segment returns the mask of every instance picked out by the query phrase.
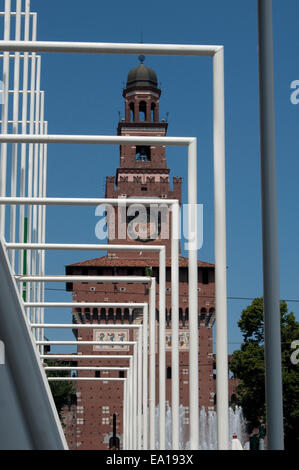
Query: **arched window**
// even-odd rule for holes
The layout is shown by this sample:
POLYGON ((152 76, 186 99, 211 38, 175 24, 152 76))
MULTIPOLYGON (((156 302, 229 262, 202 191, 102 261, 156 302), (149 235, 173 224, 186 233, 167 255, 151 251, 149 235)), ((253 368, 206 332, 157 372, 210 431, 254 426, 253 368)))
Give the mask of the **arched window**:
POLYGON ((135 115, 134 104, 132 101, 129 105, 130 113, 130 121, 133 122, 134 122, 135 118, 135 115))
POLYGON ((209 270, 205 268, 205 269, 202 270, 202 283, 205 284, 209 284, 209 270))
POLYGON ((106 322, 106 310, 105 308, 101 308, 100 313, 100 322, 106 322))
POLYGON ((205 308, 202 308, 200 312, 201 318, 203 321, 205 318, 205 316, 207 312, 205 308))
POLYGON ((118 323, 121 322, 122 317, 121 313, 121 309, 119 308, 117 308, 116 311, 116 320, 118 323))
POLYGON ((155 110, 156 106, 153 102, 151 105, 151 121, 154 122, 155 120, 155 110))
POLYGON ((139 104, 139 121, 146 121, 146 102, 142 101, 139 104))
POLYGON ((133 323, 137 318, 138 314, 138 309, 133 309, 132 312, 132 319, 133 323))
POLYGON ((112 323, 114 319, 114 312, 112 308, 109 308, 108 313, 108 321, 112 323))
POLYGON ((189 310, 190 309, 186 308, 185 313, 185 320, 188 321, 189 321, 189 310))
POLYGON ((136 146, 136 161, 146 162, 150 161, 150 147, 148 146, 136 146))
POLYGON ((168 328, 170 325, 171 317, 171 308, 167 314, 167 310, 166 313, 166 322, 168 328))
POLYGON ((209 310, 209 314, 206 317, 206 322, 207 326, 208 324, 212 325, 214 321, 215 315, 215 310, 214 308, 210 308, 209 310))
POLYGON ((180 307, 179 310, 179 320, 182 324, 183 328, 185 325, 185 318, 183 314, 183 311, 180 307))
POLYGON ((124 310, 124 317, 125 323, 128 323, 129 321, 129 310, 130 309, 126 308, 124 310))
POLYGON ((84 311, 85 316, 87 321, 90 323, 91 321, 90 309, 89 308, 85 308, 84 311))
POLYGON ((79 318, 79 322, 82 323, 83 321, 82 316, 82 312, 81 308, 76 308, 75 311, 77 315, 79 318))

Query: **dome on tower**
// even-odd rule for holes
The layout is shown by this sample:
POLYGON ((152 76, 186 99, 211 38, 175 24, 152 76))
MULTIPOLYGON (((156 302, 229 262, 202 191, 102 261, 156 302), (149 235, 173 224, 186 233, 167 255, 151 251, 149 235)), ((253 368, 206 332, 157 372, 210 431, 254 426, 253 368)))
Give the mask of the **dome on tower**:
POLYGON ((153 87, 157 88, 158 84, 157 76, 154 70, 144 65, 143 62, 146 58, 143 56, 139 56, 140 64, 136 67, 131 70, 128 75, 126 87, 128 88, 138 86, 153 87))

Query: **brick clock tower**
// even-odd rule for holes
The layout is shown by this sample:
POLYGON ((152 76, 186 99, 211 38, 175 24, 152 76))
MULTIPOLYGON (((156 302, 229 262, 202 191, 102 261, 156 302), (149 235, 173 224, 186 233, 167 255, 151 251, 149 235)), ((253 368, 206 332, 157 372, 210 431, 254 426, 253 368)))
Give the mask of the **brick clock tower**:
MULTIPOLYGON (((106 212, 109 235, 114 234, 109 243, 140 244, 141 252, 111 252, 106 256, 76 263, 66 267, 66 275, 146 275, 149 267, 158 281, 158 253, 144 253, 141 248, 145 244, 165 244, 167 256, 166 267, 166 405, 171 403, 171 307, 170 252, 171 226, 168 239, 152 238, 151 224, 147 223, 135 230, 135 239, 131 239, 129 229, 123 232, 123 226, 128 227, 132 214, 119 214, 115 209, 106 212)), ((77 381, 76 386, 76 403, 69 412, 65 410, 65 431, 70 449, 109 449, 109 442, 116 424, 116 434, 122 447, 122 405, 123 395, 121 383, 108 381, 77 381)), ((174 177, 171 188, 164 147, 129 145, 121 145, 120 150, 120 164, 116 171, 116 177, 106 177, 106 198, 126 198, 127 202, 133 197, 181 199, 181 177, 174 177)), ((160 94, 156 73, 144 64, 144 56, 139 56, 140 64, 129 72, 123 95, 125 103, 125 117, 118 123, 118 136, 166 136, 168 123, 159 117, 160 94)), ((212 327, 214 320, 214 265, 198 260, 198 288, 199 300, 198 323, 199 347, 199 404, 208 410, 214 410, 215 390, 212 327)), ((138 309, 120 308, 85 309, 75 308, 73 312, 73 323, 93 323, 95 328, 73 330, 78 340, 104 340, 115 339, 134 340, 134 334, 130 329, 101 329, 101 324, 129 324, 142 322, 141 313, 138 309)), ((73 300, 77 302, 144 302, 148 297, 148 286, 128 283, 82 283, 68 283, 67 290, 73 291, 73 300)), ((180 371, 180 402, 185 408, 185 426, 189 424, 189 343, 188 320, 188 259, 180 256, 179 265, 180 371)), ((124 347, 80 346, 77 354, 110 354, 117 355, 124 354, 124 347)), ((119 366, 124 365, 123 359, 105 360, 81 360, 77 365, 119 366)), ((116 377, 123 372, 101 371, 101 377, 116 377)), ((158 235, 167 221, 160 217, 156 221, 158 235)), ((158 360, 156 360, 156 390, 157 404, 159 391, 158 360)), ((99 372, 88 371, 81 375, 99 376, 99 372)), ((159 326, 159 310, 156 314, 157 333, 159 326)))
MULTIPOLYGON (((158 146, 132 145, 121 145, 120 150, 120 165, 116 172, 116 177, 106 177, 106 198, 128 198, 132 197, 145 198, 161 198, 178 199, 181 203, 181 189, 182 177, 173 177, 173 189, 170 188, 169 174, 170 170, 167 166, 165 151, 165 147, 158 146)), ((125 103, 125 118, 120 121, 118 127, 118 136, 138 136, 161 137, 166 136, 168 124, 165 119, 159 120, 159 103, 161 91, 158 87, 157 77, 154 71, 143 64, 144 56, 139 56, 140 65, 129 72, 126 87, 123 92, 125 103)), ((157 220, 158 227, 151 226, 149 213, 147 224, 141 224, 132 234, 129 227, 130 217, 115 210, 111 221, 108 214, 108 228, 110 236, 114 234, 114 240, 109 243, 135 244, 139 242, 161 245, 161 236, 151 237, 156 229, 158 235, 169 222, 167 215, 162 212, 157 220)), ((169 235, 162 242, 166 247, 166 252, 170 256, 171 227, 169 227, 169 235)), ((155 257, 154 253, 143 253, 142 257, 155 257)), ((125 257, 137 257, 133 252, 127 252, 125 257)))

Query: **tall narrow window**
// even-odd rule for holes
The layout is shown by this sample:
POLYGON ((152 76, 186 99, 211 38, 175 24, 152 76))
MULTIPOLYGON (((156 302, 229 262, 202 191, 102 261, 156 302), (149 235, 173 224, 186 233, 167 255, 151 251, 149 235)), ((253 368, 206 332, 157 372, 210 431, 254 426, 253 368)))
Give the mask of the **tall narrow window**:
POLYGON ((130 121, 133 122, 134 122, 135 118, 134 105, 134 103, 130 103, 129 107, 130 111, 130 121))
POLYGON ((108 320, 110 323, 114 323, 114 312, 112 308, 109 308, 108 311, 108 320))
POLYGON ((166 323, 168 328, 170 326, 171 314, 170 310, 168 314, 166 310, 166 323))
POLYGON ((121 321, 122 316, 121 314, 121 310, 122 309, 118 308, 116 310, 116 318, 115 316, 117 323, 120 323, 121 321))
POLYGON ((136 161, 146 162, 150 161, 150 147, 146 146, 136 146, 136 161))
POLYGON ((167 367, 167 379, 171 379, 171 367, 167 367))
POLYGON ((100 322, 106 322, 106 310, 105 308, 101 308, 100 315, 100 322))
POLYGON ((140 101, 139 108, 139 121, 146 121, 146 102, 142 101, 141 103, 140 101))
POLYGON ((202 280, 203 284, 208 284, 209 282, 209 273, 208 269, 203 269, 202 274, 202 280))
POLYGON ((154 103, 152 103, 151 106, 151 121, 154 122, 155 120, 155 107, 156 107, 154 103))
POLYGON ((124 319, 125 323, 128 323, 129 321, 129 310, 130 309, 126 308, 124 310, 124 319))

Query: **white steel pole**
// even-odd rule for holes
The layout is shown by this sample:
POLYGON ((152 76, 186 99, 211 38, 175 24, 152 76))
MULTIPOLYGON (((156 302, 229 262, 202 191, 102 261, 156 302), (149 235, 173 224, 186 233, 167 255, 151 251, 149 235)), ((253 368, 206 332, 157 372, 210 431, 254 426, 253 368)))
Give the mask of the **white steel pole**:
POLYGON ((129 376, 130 372, 128 370, 127 374, 126 387, 126 450, 130 449, 129 448, 129 433, 130 411, 130 407, 129 409, 130 404, 130 400, 129 383, 129 376))
MULTIPOLYGON (((40 144, 40 162, 39 166, 38 189, 38 197, 44 197, 44 187, 43 189, 44 181, 44 154, 45 144, 40 144)), ((45 95, 44 91, 40 91, 40 123, 39 132, 42 136, 45 131, 45 124, 44 120, 45 108, 45 95)), ((43 206, 38 206, 38 243, 43 243, 43 206)), ((41 270, 41 264, 40 267, 41 270)))
MULTIPOLYGON (((37 55, 36 66, 36 72, 35 109, 35 118, 34 133, 38 136, 40 133, 40 101, 41 97, 40 90, 40 84, 41 62, 41 57, 37 55)), ((33 177, 33 197, 42 196, 38 192, 39 166, 39 151, 40 149, 39 144, 34 144, 34 154, 33 177)), ((33 208, 33 215, 32 220, 33 224, 32 228, 33 232, 33 242, 37 243, 37 208, 35 205, 33 208)))
MULTIPOLYGON (((35 147, 34 181, 34 194, 38 197, 42 197, 42 171, 43 149, 43 144, 36 144, 35 147)), ((41 57, 38 55, 37 66, 37 96, 36 117, 35 130, 37 134, 42 133, 43 105, 43 94, 40 90, 41 57)), ((34 241, 40 243, 42 239, 40 238, 42 225, 41 220, 41 212, 42 206, 34 206, 33 211, 34 215, 33 220, 34 241)), ((41 251, 36 251, 35 254, 36 272, 41 275, 41 251)), ((41 300, 42 286, 38 284, 36 291, 36 299, 40 301, 41 300)), ((41 309, 37 308, 37 317, 38 321, 41 321, 41 309)), ((39 332, 39 339, 42 334, 42 329, 39 332)))
POLYGON ((101 378, 95 377, 58 377, 54 376, 52 377, 48 377, 48 381, 109 381, 124 382, 125 380, 124 378, 112 377, 99 377, 101 378))
MULTIPOLYGON (((58 205, 69 206, 96 206, 100 204, 105 204, 118 205, 118 199, 114 198, 52 198, 48 197, 44 198, 30 198, 28 197, 22 198, 0 197, 0 204, 5 204, 9 205, 13 204, 24 205, 45 205, 54 206, 58 205)), ((9 135, 4 136, 0 135, 0 142, 3 141, 13 142, 16 141, 23 141, 23 139, 18 136, 13 136, 12 140, 9 135)), ((148 204, 146 200, 135 198, 130 199, 130 204, 136 204, 142 203, 146 205, 148 204)), ((175 200, 169 200, 157 199, 151 202, 158 204, 162 202, 165 204, 171 204, 177 201, 175 200)), ((125 248, 130 251, 130 244, 125 248)), ((44 136, 36 136, 42 138, 46 136, 44 136)), ((145 251, 145 246, 141 249, 145 251)))
POLYGON ((137 393, 138 389, 137 384, 137 371, 138 373, 137 364, 137 349, 138 348, 134 347, 133 360, 133 411, 133 449, 136 450, 137 448, 137 440, 138 426, 138 422, 137 409, 138 411, 137 402, 137 398, 138 400, 137 393))
POLYGON ((115 345, 129 345, 131 346, 136 344, 136 342, 132 341, 112 341, 114 342, 106 341, 81 341, 55 340, 45 340, 39 341, 40 340, 36 341, 37 346, 41 344, 46 345, 64 345, 68 346, 79 345, 104 345, 113 347, 115 345))
POLYGON ((127 418, 128 416, 127 423, 127 449, 130 450, 131 448, 131 437, 130 433, 131 427, 131 386, 130 381, 131 383, 131 366, 132 362, 130 357, 129 364, 129 369, 127 373, 127 418))
MULTIPOLYGON (((8 110, 9 104, 8 100, 9 80, 9 52, 4 52, 3 63, 3 93, 2 116, 2 120, 1 133, 3 134, 7 133, 8 129, 8 110)), ((7 163, 7 144, 2 142, 1 147, 1 155, 0 178, 0 192, 1 196, 6 196, 7 163)), ((11 0, 5 0, 4 32, 4 40, 10 40, 10 24, 11 0)), ((5 206, 0 207, 0 233, 3 237, 5 234, 5 206)))
MULTIPOLYGON (((44 144, 43 151, 43 177, 42 175, 43 181, 42 186, 43 190, 42 197, 46 197, 47 172, 47 146, 48 145, 44 144)), ((42 238, 41 236, 42 243, 45 243, 46 235, 46 206, 44 205, 42 206, 42 238)), ((45 251, 42 251, 41 257, 42 257, 41 275, 45 275, 45 251)), ((43 285, 42 288, 42 301, 44 301, 45 295, 45 285, 43 285)), ((48 127, 46 121, 44 124, 44 134, 47 134, 48 127)), ((42 308, 41 314, 42 318, 43 323, 44 321, 44 309, 42 308)))
MULTIPOLYGON (((34 124, 35 102, 36 69, 36 53, 32 52, 31 57, 31 63, 30 74, 31 74, 30 91, 29 134, 34 134, 34 124)), ((29 143, 28 162, 27 192, 29 198, 33 196, 33 143, 29 143)), ((32 240, 32 208, 29 204, 28 209, 27 217, 28 216, 28 226, 27 240, 29 244, 32 240)), ((36 286, 32 286, 32 293, 30 283, 26 283, 26 295, 27 301, 35 297, 35 292, 36 286)), ((34 14, 32 24, 32 41, 36 41, 36 16, 34 14)), ((30 250, 27 250, 27 264, 28 272, 32 274, 31 259, 31 254, 30 250)), ((30 313, 31 318, 29 319, 35 321, 35 313, 34 308, 30 313)))
MULTIPOLYGON (((188 146, 193 141, 194 137, 160 137, 128 136, 94 135, 67 135, 59 134, 37 135, 32 132, 28 135, 21 134, 17 136, 16 135, 6 134, 1 135, 0 142, 5 143, 30 143, 34 144, 38 143, 55 144, 71 144, 80 145, 84 144, 93 145, 123 145, 136 144, 164 146, 188 146)), ((174 200, 163 200, 158 198, 154 199, 143 200, 144 203, 148 205, 160 203, 166 203, 170 201, 174 202, 174 200)), ((138 198, 133 198, 128 202, 135 203, 138 198)), ((115 202, 118 205, 120 202, 117 198, 115 202)))
POLYGON ((134 420, 133 411, 133 399, 134 401, 133 392, 133 356, 130 360, 129 380, 130 399, 129 414, 130 425, 129 428, 129 449, 133 451, 133 424, 134 420))
MULTIPOLYGON (((9 242, 5 244, 8 249, 25 249, 26 247, 30 249, 43 250, 89 250, 96 251, 94 250, 119 251, 140 251, 140 245, 132 245, 128 246, 126 245, 122 245, 90 244, 72 244, 50 243, 30 243, 26 244, 22 243, 9 243, 9 242)), ((160 251, 161 246, 152 247, 148 246, 142 247, 142 251, 151 252, 156 251, 160 251)))
POLYGON ((226 230, 225 175, 225 121, 224 98, 224 52, 222 47, 214 56, 213 60, 214 74, 213 72, 214 83, 214 173, 215 235, 215 295, 216 317, 216 386, 217 408, 217 424, 218 446, 218 450, 227 450, 229 441, 228 428, 228 372, 227 327, 227 297, 226 274, 226 230))
POLYGON ((125 382, 124 381, 123 396, 123 421, 122 425, 123 433, 123 450, 126 450, 126 429, 127 413, 126 409, 127 393, 127 378, 125 382))
POLYGON ((142 378, 143 380, 142 373, 142 347, 143 333, 143 329, 142 324, 138 332, 138 341, 137 345, 138 351, 138 356, 137 360, 138 364, 137 375, 138 384, 137 405, 137 415, 138 419, 137 434, 137 449, 140 450, 142 449, 142 378))
MULTIPOLYGON (((128 416, 127 423, 127 449, 130 450, 131 448, 131 420, 132 416, 131 409, 131 387, 130 383, 131 379, 131 373, 129 369, 128 373, 127 386, 127 418, 128 416)), ((131 365, 131 360, 130 363, 131 365)))
POLYGON ((134 54, 181 56, 203 56, 207 57, 212 56, 218 51, 221 46, 215 45, 198 45, 176 44, 167 44, 113 43, 79 42, 64 42, 42 41, 35 41, 33 44, 29 42, 25 43, 21 42, 12 43, 12 41, 0 41, 0 50, 5 51, 14 51, 16 50, 21 52, 25 51, 44 52, 66 53, 105 54, 134 54))
POLYGON ((94 360, 103 359, 119 359, 128 360, 132 357, 129 355, 88 355, 62 354, 57 355, 55 354, 43 354, 45 355, 40 355, 41 358, 46 359, 48 358, 53 359, 73 360, 90 359, 96 359, 94 360))
MULTIPOLYGON (((23 78, 22 101, 22 133, 26 135, 27 131, 28 93, 28 52, 25 51, 23 61, 23 78)), ((26 187, 26 152, 27 146, 23 143, 21 147, 20 181, 20 197, 25 197, 26 187)), ((25 216, 25 206, 19 206, 19 240, 22 244, 24 242, 25 216)), ((25 5, 24 37, 24 41, 28 41, 29 39, 30 8, 30 0, 26 0, 25 5)), ((18 272, 23 274, 26 270, 25 264, 26 260, 25 253, 19 253, 19 263, 18 272)), ((23 287, 21 284, 20 288, 20 292, 23 293, 23 287)))
POLYGON ((166 365, 165 342, 165 295, 166 287, 165 283, 166 279, 165 275, 166 267, 166 251, 164 246, 159 253, 159 436, 160 450, 165 450, 165 409, 166 387, 166 365))
MULTIPOLYGON (((123 328, 125 329, 129 328, 133 329, 137 329, 141 328, 141 325, 121 325, 117 324, 113 325, 108 324, 97 326, 94 324, 61 324, 35 323, 31 323, 30 326, 32 328, 44 328, 71 329, 92 329, 99 328, 103 329, 105 328, 110 329, 114 327, 115 328, 119 329, 123 328)), ((94 304, 84 303, 82 302, 83 306, 94 306, 94 304)), ((107 307, 112 305, 111 304, 107 303, 107 307)), ((104 303, 100 303, 101 306, 105 305, 104 303)), ((72 307, 76 306, 76 302, 74 306, 70 305, 72 307)), ((58 306, 63 304, 61 304, 57 303, 58 306)), ((52 304, 56 305, 56 303, 52 304)), ((42 304, 38 304, 36 305, 40 305, 42 304)), ((119 304, 117 305, 121 305, 123 304, 119 304)), ((79 304, 78 302, 77 305, 79 304)))
POLYGON ((81 371, 82 370, 87 371, 85 370, 94 371, 98 370, 111 371, 124 371, 130 369, 127 367, 115 367, 95 366, 84 366, 80 367, 76 366, 48 366, 44 367, 45 372, 46 370, 55 371, 61 370, 70 371, 77 370, 81 371))
MULTIPOLYGON (((39 164, 38 193, 38 197, 43 197, 43 176, 44 144, 40 144, 39 147, 40 149, 39 154, 40 160, 39 164)), ((44 206, 38 206, 38 222, 37 227, 38 231, 38 235, 37 239, 38 243, 43 243, 43 210, 44 206)), ((43 134, 44 126, 44 92, 41 92, 40 95, 41 102, 40 123, 40 133, 43 134)), ((40 275, 44 275, 43 268, 43 258, 44 252, 40 250, 38 252, 38 272, 40 275)), ((43 298, 44 290, 44 285, 38 285, 38 299, 40 302, 43 298)), ((41 322, 44 322, 44 313, 43 309, 39 309, 39 317, 41 322)), ((43 329, 41 329, 39 339, 43 339, 44 333, 43 329)), ((41 354, 43 351, 41 348, 41 354)))
MULTIPOLYGON (((14 78, 13 101, 13 119, 12 134, 18 134, 19 108, 19 94, 20 72, 20 53, 15 52, 14 57, 14 78)), ((18 164, 18 144, 12 144, 12 151, 11 174, 11 195, 12 197, 16 196, 17 192, 18 164)), ((21 32, 21 0, 16 0, 16 7, 15 30, 15 39, 16 41, 20 40, 21 32)), ((16 238, 16 206, 11 206, 10 217, 10 241, 14 242, 16 238)), ((15 252, 10 252, 10 259, 13 270, 15 271, 15 252)))
POLYGON ((32 276, 28 275, 22 276, 16 275, 15 278, 17 282, 27 281, 34 282, 109 282, 118 282, 147 283, 151 282, 152 278, 144 276, 91 276, 69 275, 52 275, 38 276, 40 275, 32 276))
POLYGON ((190 414, 190 449, 195 450, 199 449, 199 400, 198 361, 198 279, 197 256, 197 150, 196 139, 188 146, 188 206, 189 210, 188 223, 188 251, 189 259, 188 276, 189 298, 189 382, 190 406, 189 410, 190 414))
POLYGON ((148 450, 148 304, 145 304, 143 311, 143 450, 148 450))
POLYGON ((171 367, 172 376, 171 385, 172 422, 172 450, 178 450, 179 448, 179 386, 179 308, 179 261, 178 257, 179 249, 179 235, 178 231, 179 225, 179 206, 178 201, 171 206, 172 220, 172 232, 171 251, 172 255, 171 274, 172 287, 171 290, 171 325, 172 331, 171 336, 172 340, 171 367))
MULTIPOLYGON (((41 61, 41 57, 37 56, 35 94, 35 122, 34 131, 37 136, 39 133, 40 105, 40 81, 41 61)), ((40 147, 39 144, 35 144, 33 150, 33 197, 38 197, 38 188, 39 166, 39 151, 40 147)), ((37 241, 37 214, 38 206, 34 205, 32 211, 32 239, 35 244, 37 241)), ((38 255, 37 251, 32 251, 32 267, 31 271, 33 275, 38 273, 38 255)), ((39 300, 40 285, 33 285, 33 300, 39 300)), ((38 322, 39 318, 40 309, 33 309, 34 318, 36 318, 38 322)))
POLYGON ((150 339, 149 357, 150 365, 149 376, 150 374, 149 399, 149 415, 150 413, 149 422, 150 426, 149 433, 149 444, 150 450, 155 450, 155 408, 156 404, 155 402, 156 374, 155 360, 156 350, 156 322, 155 318, 156 314, 155 310, 156 298, 156 283, 155 278, 151 278, 150 297, 149 301, 150 311, 149 315, 150 339))

